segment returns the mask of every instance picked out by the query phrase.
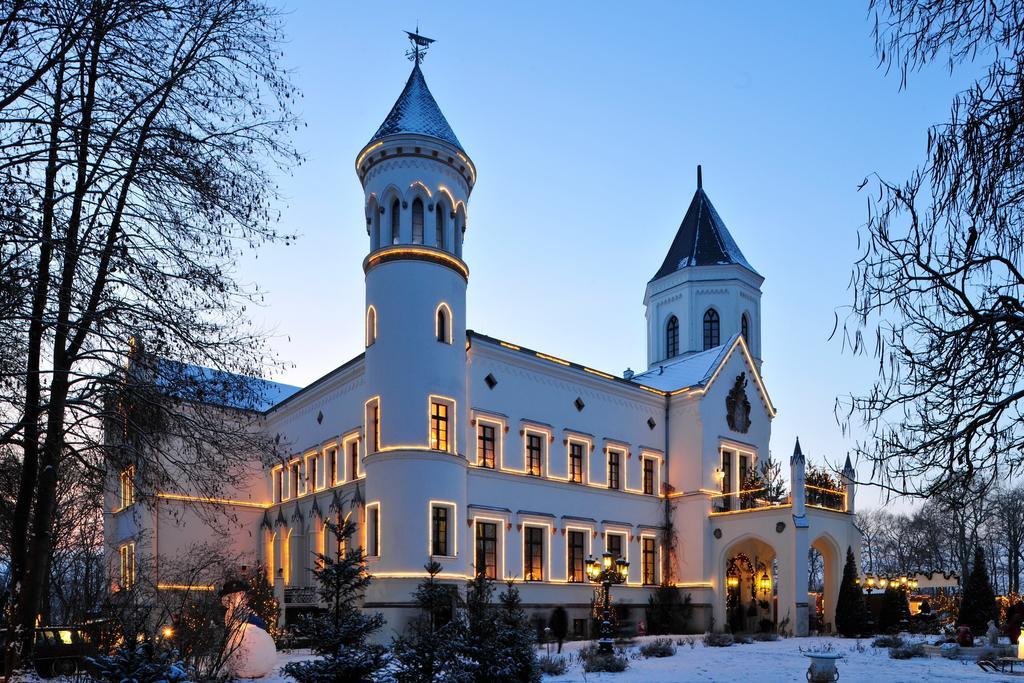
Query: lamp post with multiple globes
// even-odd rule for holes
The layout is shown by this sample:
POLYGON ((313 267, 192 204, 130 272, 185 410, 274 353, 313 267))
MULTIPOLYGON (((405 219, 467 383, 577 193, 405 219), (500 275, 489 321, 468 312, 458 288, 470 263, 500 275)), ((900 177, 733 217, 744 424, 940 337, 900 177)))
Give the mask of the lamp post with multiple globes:
POLYGON ((591 556, 586 560, 586 572, 589 579, 592 583, 600 584, 602 588, 602 604, 599 645, 599 652, 609 654, 613 652, 613 635, 611 619, 610 586, 624 583, 628 576, 629 563, 621 557, 617 559, 609 552, 604 552, 599 561, 591 556))

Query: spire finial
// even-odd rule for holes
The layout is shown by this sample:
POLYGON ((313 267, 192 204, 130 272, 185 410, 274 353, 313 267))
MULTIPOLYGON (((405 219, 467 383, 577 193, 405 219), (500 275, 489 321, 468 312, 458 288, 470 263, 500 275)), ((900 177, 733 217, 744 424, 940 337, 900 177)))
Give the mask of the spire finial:
POLYGON ((425 56, 425 54, 431 43, 436 41, 419 34, 418 23, 414 32, 406 31, 413 48, 406 52, 406 56, 418 66, 422 61, 425 56))
POLYGON ((699 163, 697 166, 697 188, 698 190, 702 189, 702 168, 699 163))

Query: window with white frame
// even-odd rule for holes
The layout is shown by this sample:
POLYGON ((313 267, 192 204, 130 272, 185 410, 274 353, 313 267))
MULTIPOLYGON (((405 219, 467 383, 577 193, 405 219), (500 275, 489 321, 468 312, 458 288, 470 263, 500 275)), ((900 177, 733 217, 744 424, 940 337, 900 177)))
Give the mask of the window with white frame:
POLYGON ((491 469, 495 468, 495 461, 497 438, 496 440, 498 424, 488 423, 478 420, 477 431, 478 440, 477 463, 479 466, 491 469))
POLYGON ((569 480, 574 483, 583 483, 584 454, 585 444, 577 441, 569 441, 569 480))
POLYGON ((607 458, 607 488, 616 490, 620 489, 621 481, 622 451, 609 448, 607 458))
POLYGON ((526 453, 526 469, 528 474, 532 476, 542 476, 542 456, 544 435, 533 432, 526 432, 526 441, 525 445, 526 453))
POLYGON ((622 533, 607 532, 605 535, 606 545, 606 552, 610 552, 615 559, 621 558, 625 558, 626 535, 622 533))
POLYGON ((474 523, 476 528, 475 549, 475 571, 477 575, 481 575, 489 579, 497 579, 498 547, 498 522, 478 520, 474 523))
POLYGON ((381 552, 380 513, 380 503, 373 503, 366 506, 366 554, 370 557, 379 557, 381 552))
MULTIPOLYGON (((380 399, 375 397, 367 402, 365 408, 365 425, 367 449, 367 454, 379 452, 380 448, 380 399)), ((350 478, 352 478, 351 471, 350 478)))
POLYGON ((585 572, 586 542, 586 537, 589 532, 582 530, 569 530, 567 533, 567 581, 574 583, 579 583, 586 581, 585 572))
POLYGON ((281 465, 272 469, 272 478, 273 500, 274 503, 281 503, 285 496, 284 481, 284 469, 281 465))
POLYGON ((120 546, 119 550, 120 566, 120 587, 127 590, 133 588, 135 581, 135 543, 128 543, 120 546))
POLYGON ((430 534, 431 556, 455 556, 453 533, 455 526, 455 507, 447 504, 431 504, 430 534))
POLYGON ((656 540, 652 537, 642 537, 641 541, 642 549, 642 583, 646 585, 652 585, 656 583, 656 540))
POLYGON ((544 553, 545 527, 523 525, 523 531, 524 553, 523 557, 524 561, 523 574, 525 581, 545 581, 544 564, 544 553))
POLYGON ((120 509, 124 509, 130 506, 135 502, 134 483, 134 477, 135 469, 134 465, 128 465, 120 474, 120 509))

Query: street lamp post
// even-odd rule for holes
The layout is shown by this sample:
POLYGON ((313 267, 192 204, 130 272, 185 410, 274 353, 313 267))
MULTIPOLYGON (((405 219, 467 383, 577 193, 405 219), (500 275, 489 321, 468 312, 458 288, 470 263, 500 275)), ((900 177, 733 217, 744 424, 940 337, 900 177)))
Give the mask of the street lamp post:
POLYGON ((586 571, 590 581, 602 586, 602 605, 599 646, 599 652, 610 655, 613 651, 613 636, 611 620, 610 587, 614 584, 621 584, 625 582, 628 576, 629 563, 621 557, 616 560, 610 552, 605 552, 599 561, 589 556, 586 562, 586 571))

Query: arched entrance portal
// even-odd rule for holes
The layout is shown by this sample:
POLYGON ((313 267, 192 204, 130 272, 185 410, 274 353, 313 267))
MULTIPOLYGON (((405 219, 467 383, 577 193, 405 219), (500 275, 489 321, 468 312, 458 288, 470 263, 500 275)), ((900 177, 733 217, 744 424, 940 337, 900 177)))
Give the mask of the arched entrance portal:
POLYGON ((772 631, 777 625, 777 596, 776 592, 777 574, 776 551, 758 538, 746 538, 732 545, 724 555, 725 615, 725 629, 734 633, 743 632, 772 631))
MULTIPOLYGON (((829 534, 822 534, 811 545, 810 555, 816 553, 820 558, 820 571, 815 582, 817 585, 808 587, 810 597, 815 599, 809 601, 809 629, 825 633, 835 633, 835 612, 841 579, 841 575, 844 557, 834 539, 829 534)), ((815 572, 811 571, 811 579, 815 579, 815 572)), ((813 563, 809 557, 809 567, 813 563)))

